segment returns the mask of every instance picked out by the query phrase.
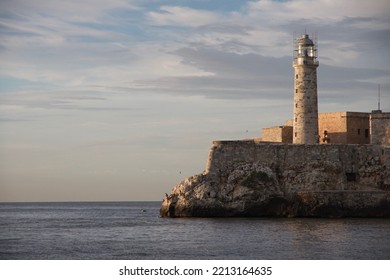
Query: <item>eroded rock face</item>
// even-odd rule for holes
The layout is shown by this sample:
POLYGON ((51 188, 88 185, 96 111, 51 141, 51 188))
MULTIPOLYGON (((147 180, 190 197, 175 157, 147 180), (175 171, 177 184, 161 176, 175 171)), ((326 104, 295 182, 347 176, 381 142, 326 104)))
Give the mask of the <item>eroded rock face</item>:
POLYGON ((358 148, 350 150, 341 147, 331 148, 318 148, 318 146, 300 147, 293 145, 279 145, 252 143, 238 143, 232 142, 224 143, 218 142, 218 146, 214 145, 210 153, 210 164, 204 173, 187 178, 173 188, 171 194, 164 199, 160 212, 162 217, 228 217, 237 216, 324 217, 390 217, 390 193, 387 183, 389 172, 389 151, 378 150, 379 155, 366 148, 358 148), (288 155, 296 156, 296 160, 291 160, 288 155), (253 158, 242 152, 253 153, 253 158), (343 160, 343 156, 349 161, 343 160), (368 161, 362 160, 367 157, 368 161))

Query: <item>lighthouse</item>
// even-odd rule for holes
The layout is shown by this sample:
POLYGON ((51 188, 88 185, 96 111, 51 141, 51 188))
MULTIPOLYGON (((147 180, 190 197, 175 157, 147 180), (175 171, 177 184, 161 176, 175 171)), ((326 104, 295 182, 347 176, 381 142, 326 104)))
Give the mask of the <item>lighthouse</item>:
POLYGON ((293 130, 293 144, 315 144, 319 142, 318 127, 318 109, 317 86, 317 74, 316 70, 319 64, 317 58, 317 51, 316 44, 311 40, 307 34, 303 34, 302 36, 294 40, 294 57, 293 61, 294 75, 294 107, 293 130))

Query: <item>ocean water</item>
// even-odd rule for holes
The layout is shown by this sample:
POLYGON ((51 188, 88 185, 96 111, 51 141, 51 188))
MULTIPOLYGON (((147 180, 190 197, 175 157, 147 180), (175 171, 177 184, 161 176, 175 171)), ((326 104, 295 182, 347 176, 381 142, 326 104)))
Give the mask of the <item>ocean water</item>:
POLYGON ((88 202, 86 203, 0 203, 0 259, 114 259, 289 259, 390 259, 390 219, 319 219, 305 218, 301 219, 267 218, 193 218, 170 219, 159 217, 160 202, 88 202))

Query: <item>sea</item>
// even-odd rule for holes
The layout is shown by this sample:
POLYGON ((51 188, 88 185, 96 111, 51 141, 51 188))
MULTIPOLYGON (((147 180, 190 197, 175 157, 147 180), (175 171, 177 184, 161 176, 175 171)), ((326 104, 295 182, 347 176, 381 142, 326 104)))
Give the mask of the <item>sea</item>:
POLYGON ((121 260, 210 260, 240 259, 287 260, 359 260, 390 259, 390 219, 364 219, 356 218, 336 219, 288 218, 161 218, 159 214, 160 202, 57 202, 53 203, 0 203, 0 259, 7 260, 29 259, 44 260, 108 260, 112 259, 121 260))

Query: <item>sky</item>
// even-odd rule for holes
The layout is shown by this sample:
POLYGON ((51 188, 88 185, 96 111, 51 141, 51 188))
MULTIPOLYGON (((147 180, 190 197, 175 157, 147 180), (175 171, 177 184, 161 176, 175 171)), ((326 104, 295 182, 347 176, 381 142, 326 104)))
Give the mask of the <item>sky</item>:
POLYGON ((283 1, 261 0, 61 0, 0 0, 0 202, 29 201, 128 201, 159 200, 184 178, 201 172, 205 169, 208 153, 213 140, 230 140, 259 137, 263 128, 282 124, 293 115, 293 70, 292 66, 293 38, 306 32, 317 36, 319 61, 318 76, 319 112, 351 111, 368 112, 377 108, 378 83, 381 89, 381 110, 390 112, 390 2, 386 0, 299 0, 283 1))

